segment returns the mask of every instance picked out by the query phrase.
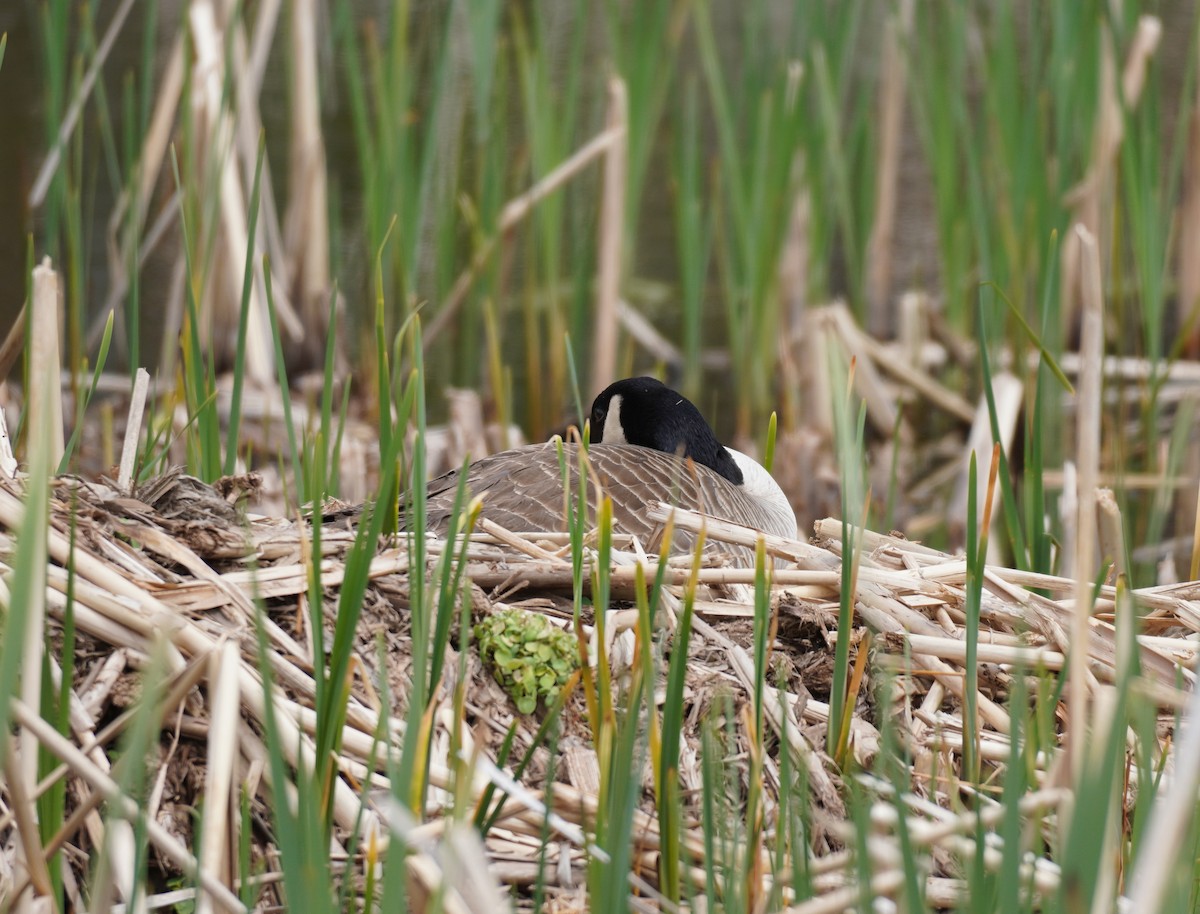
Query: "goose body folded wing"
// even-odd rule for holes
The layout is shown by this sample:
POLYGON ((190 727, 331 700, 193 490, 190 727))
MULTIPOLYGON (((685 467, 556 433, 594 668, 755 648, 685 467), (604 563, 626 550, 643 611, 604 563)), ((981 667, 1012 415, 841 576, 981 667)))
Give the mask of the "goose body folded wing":
MULTIPOLYGON (((659 524, 649 518, 649 511, 660 503, 679 506, 779 536, 796 537, 796 518, 787 498, 765 469, 743 453, 722 446, 694 404, 653 378, 631 378, 611 384, 594 402, 590 418, 593 442, 587 453, 589 526, 593 526, 601 491, 612 499, 614 532, 635 535, 647 548, 658 549, 659 524)), ((580 458, 577 445, 563 445, 570 479, 566 491, 555 442, 509 450, 474 461, 466 468, 468 493, 482 498, 484 517, 512 531, 562 532, 567 530, 567 493, 577 498, 580 458)), ((427 488, 426 516, 428 530, 445 534, 450 524, 461 471, 453 471, 432 481, 427 488)), ((674 543, 675 549, 691 549, 692 538, 681 534, 674 543)), ((710 544, 710 549, 726 550, 723 544, 710 544)))
MULTIPOLYGON (((654 449, 628 444, 597 444, 590 447, 587 458, 592 484, 588 484, 589 528, 595 522, 600 490, 612 500, 614 532, 636 535, 646 548, 656 548, 661 525, 649 518, 647 510, 661 503, 678 506, 782 536, 795 537, 795 520, 774 512, 740 486, 734 485, 707 467, 654 449)), ((468 469, 468 487, 472 495, 482 497, 482 516, 512 531, 566 532, 566 500, 557 449, 553 442, 502 452, 473 462, 468 469)), ((426 510, 428 529, 445 534, 450 524, 460 471, 453 471, 429 483, 426 510)), ((562 446, 569 471, 569 491, 574 505, 578 490, 579 468, 578 445, 567 444, 562 446)), ((689 548, 692 539, 681 535, 675 546, 689 548)))

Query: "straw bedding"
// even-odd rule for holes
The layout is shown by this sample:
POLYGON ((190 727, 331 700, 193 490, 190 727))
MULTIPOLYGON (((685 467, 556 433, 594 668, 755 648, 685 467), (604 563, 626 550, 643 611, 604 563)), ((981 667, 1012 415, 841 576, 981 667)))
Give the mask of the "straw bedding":
MULTIPOLYGON (((264 903, 285 905, 273 836, 263 723, 265 708, 254 626, 256 600, 266 607, 268 656, 276 688, 273 704, 291 765, 312 765, 314 662, 306 605, 312 533, 306 520, 248 516, 238 503, 255 492, 254 477, 226 479, 213 488, 174 472, 126 495, 107 485, 61 477, 53 488, 47 607, 51 674, 71 680, 70 754, 18 707, 15 721, 67 764, 54 775, 68 780, 68 857, 80 881, 111 820, 95 814, 132 714, 152 676, 162 726, 144 786, 154 864, 165 893, 181 873, 194 872, 199 828, 220 829, 203 840, 238 846, 237 791, 247 794, 264 903), (72 669, 59 670, 68 588, 77 640, 72 669), (193 814, 224 799, 232 813, 216 826, 193 814)), ((994 778, 1009 756, 1007 701, 1019 669, 1057 672, 1067 660, 1073 581, 989 566, 981 605, 977 707, 982 783, 963 778, 966 562, 897 537, 860 530, 851 661, 855 702, 847 762, 839 767, 825 751, 841 577, 842 524, 824 519, 810 542, 769 539, 767 549, 788 564, 776 573, 770 597, 775 637, 768 663, 763 773, 768 831, 776 818, 782 770, 806 773, 812 871, 821 895, 795 910, 834 911, 852 897, 857 878, 848 853, 847 776, 879 798, 870 844, 880 892, 899 890, 895 813, 886 784, 855 772, 889 751, 908 770, 911 793, 903 802, 912 839, 932 863, 925 883, 931 905, 951 904, 962 888, 954 862, 973 847, 976 805, 995 828, 994 778), (904 751, 885 748, 884 730, 904 751)), ((540 866, 555 910, 585 910, 585 831, 595 815, 598 769, 578 689, 566 703, 557 756, 539 748, 486 839, 487 865, 459 871, 447 906, 464 911, 470 891, 494 898, 499 886, 517 886, 521 906, 540 866), (542 799, 556 812, 544 850, 542 799)), ((346 839, 357 826, 366 835, 391 821, 385 766, 371 734, 402 738, 412 673, 407 545, 384 542, 377 550, 358 628, 349 704, 333 800, 335 868, 362 887, 363 855, 348 859, 346 839)), ((753 574, 709 556, 702 572, 688 666, 680 776, 685 804, 683 853, 694 888, 703 885, 700 747, 705 720, 722 722, 734 805, 744 789, 754 743, 743 712, 753 696, 753 574)), ((540 720, 521 716, 471 648, 462 666, 451 656, 430 720, 430 794, 424 824, 411 826, 410 878, 432 892, 452 859, 473 859, 485 849, 446 817, 455 744, 474 762, 469 801, 503 778, 489 766, 514 718, 518 723, 514 758, 531 744, 540 720), (454 685, 465 674, 465 729, 453 718, 454 685)), ((486 526, 468 549, 472 617, 512 604, 570 621, 571 557, 564 540, 486 526)), ((1200 583, 1139 591, 1141 688, 1160 709, 1163 743, 1193 681, 1200 583)), ((1100 697, 1125 657, 1113 624, 1116 590, 1101 586, 1088 653, 1088 686, 1100 697)), ((633 565, 615 565, 607 650, 619 688, 633 652, 633 565)), ((657 831, 649 767, 635 821, 632 885, 645 899, 655 897, 657 831)), ((325 608, 331 617, 354 532, 344 522, 329 524, 320 535, 325 608)), ((1061 753, 1036 759, 1036 783, 1022 811, 1051 819, 1064 794, 1057 786, 1061 753)), ((662 676, 688 569, 680 564, 669 572, 657 637, 662 676)), ((0 486, 0 544, 7 563, 21 516, 19 486, 0 486)), ((1036 888, 1053 891, 1058 868, 1047 858, 1029 858, 1036 888)), ((708 538, 747 546, 753 534, 726 524, 709 524, 708 538)), ((761 847, 760 891, 771 886, 774 840, 761 847)), ((0 895, 19 888, 8 858, 0 895)), ((631 561, 638 545, 619 540, 622 561, 631 561)), ((676 523, 693 530, 701 519, 683 514, 676 523)), ((219 867, 203 881, 212 887, 224 878, 219 867)), ((14 826, 6 811, 0 834, 14 826)))

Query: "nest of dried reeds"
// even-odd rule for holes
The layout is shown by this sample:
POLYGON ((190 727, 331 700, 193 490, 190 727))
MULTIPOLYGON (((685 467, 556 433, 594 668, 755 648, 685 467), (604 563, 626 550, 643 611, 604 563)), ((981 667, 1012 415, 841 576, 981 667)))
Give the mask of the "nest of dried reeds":
MULTIPOLYGON (((280 876, 273 805, 295 785, 273 785, 264 735, 268 702, 261 670, 271 670, 270 705, 293 773, 313 765, 317 658, 308 610, 312 533, 309 521, 249 516, 234 505, 254 482, 230 478, 214 489, 176 472, 125 494, 113 487, 62 477, 52 489, 47 598, 50 679, 70 686, 69 732, 61 734, 20 699, 13 702, 21 753, 36 747, 61 763, 39 782, 40 792, 64 778, 69 787, 65 825, 50 841, 40 840, 24 820, 36 798, 6 785, 0 833, 6 835, 0 898, 15 898, 40 871, 35 857, 69 849, 68 893, 80 891, 93 852, 134 853, 131 832, 113 833, 124 815, 145 825, 162 900, 203 893, 233 909, 244 878, 232 865, 241 835, 250 834, 258 903, 289 907, 280 876), (123 735, 147 700, 146 678, 156 665, 163 674, 152 690, 158 732, 140 789, 144 820, 114 781, 123 735), (74 631, 71 668, 61 668, 64 625, 74 631)), ((752 892, 791 899, 787 875, 776 868, 784 836, 772 833, 787 772, 804 772, 808 830, 803 849, 817 895, 795 910, 835 912, 857 897, 848 779, 879 799, 868 844, 877 892, 897 893, 904 879, 896 849, 900 809, 911 841, 930 862, 924 887, 930 905, 951 905, 965 887, 954 862, 973 849, 980 821, 990 833, 1002 818, 990 781, 1012 756, 1008 702, 1019 681, 1032 703, 1040 696, 1029 677, 1065 669, 1076 581, 988 566, 979 604, 975 675, 967 675, 968 563, 897 537, 857 530, 848 700, 853 712, 841 751, 826 752, 835 648, 843 588, 843 524, 821 520, 812 543, 769 539, 765 549, 785 561, 770 586, 771 643, 765 672, 754 663, 754 571, 713 562, 699 571, 687 665, 679 772, 685 832, 679 846, 692 892, 705 892, 701 746, 704 722, 719 717, 733 771, 761 779, 764 831, 759 834, 752 892), (903 771, 904 800, 886 797, 897 786, 861 774, 881 752, 903 771), (752 733, 751 706, 761 674, 766 733, 752 733)), ((428 708, 429 786, 422 823, 408 825, 406 863, 414 899, 439 897, 449 910, 467 910, 515 885, 519 902, 536 882, 555 910, 584 910, 588 841, 596 822, 599 766, 581 688, 566 700, 554 758, 537 745, 540 716, 521 716, 472 650, 450 664, 428 708), (461 810, 478 808, 488 794, 495 809, 481 849, 460 833, 461 810), (534 748, 516 783, 502 769, 497 751, 512 728, 516 753, 534 748), (465 721, 452 714, 459 684, 465 685, 465 721)), ((364 597, 331 798, 334 872, 357 892, 370 884, 367 871, 386 856, 382 839, 395 822, 386 753, 375 740, 405 740, 413 673, 408 543, 381 542, 364 597)), ((1092 699, 1102 694, 1134 652, 1141 667, 1140 689, 1160 710, 1164 743, 1193 680, 1200 583, 1140 591, 1127 601, 1109 584, 1100 586, 1086 651, 1086 682, 1092 699), (1113 613, 1136 611, 1144 618, 1136 646, 1119 642, 1113 613)), ((489 526, 466 548, 472 618, 515 604, 570 623, 573 582, 570 552, 562 537, 522 534, 489 526)), ((613 599, 603 651, 618 691, 636 651, 635 569, 615 564, 610 575, 613 599)), ((652 773, 646 765, 634 818, 630 890, 654 907, 659 840, 652 773)), ((1051 821, 1065 797, 1062 751, 1038 754, 1021 812, 1051 821)), ((355 531, 336 521, 320 530, 320 573, 326 612, 332 614, 355 531)), ((655 657, 665 663, 691 569, 678 563, 665 573, 655 657)), ((17 485, 0 485, 0 544, 8 557, 24 511, 17 485)), ((1029 855, 1027 871, 1033 891, 1054 892, 1059 870, 1048 853, 1029 855)), ((709 540, 752 545, 753 533, 709 521, 709 540)), ((121 900, 130 888, 115 876, 98 887, 121 900)), ((701 518, 678 511, 675 523, 695 527, 701 518)))

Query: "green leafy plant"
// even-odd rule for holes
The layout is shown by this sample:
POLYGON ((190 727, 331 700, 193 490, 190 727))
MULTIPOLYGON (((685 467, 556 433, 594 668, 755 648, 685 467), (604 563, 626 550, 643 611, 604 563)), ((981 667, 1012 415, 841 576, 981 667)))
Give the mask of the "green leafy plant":
POLYGON ((553 701, 579 664, 577 640, 569 633, 555 626, 542 615, 518 609, 507 609, 490 616, 475 626, 474 631, 481 657, 491 669, 496 679, 514 701, 519 711, 525 714, 533 713, 539 702, 546 704, 553 701))

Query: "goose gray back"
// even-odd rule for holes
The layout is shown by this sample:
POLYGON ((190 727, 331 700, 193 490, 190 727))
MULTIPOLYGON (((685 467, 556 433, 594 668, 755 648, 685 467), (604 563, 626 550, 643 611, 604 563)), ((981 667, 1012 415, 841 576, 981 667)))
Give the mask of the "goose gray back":
MULTIPOLYGON (((787 537, 797 536, 796 518, 783 492, 765 469, 746 455, 722 446, 697 408, 683 396, 655 379, 644 377, 617 381, 595 399, 590 416, 592 443, 586 455, 592 478, 612 500, 614 531, 637 536, 647 549, 656 549, 660 525, 647 517, 648 509, 661 502, 700 511, 711 516, 787 537)), ((508 450, 473 462, 467 467, 469 492, 483 499, 483 516, 512 531, 566 531, 565 501, 558 454, 554 442, 508 450)), ((460 471, 453 471, 430 482, 426 507, 428 529, 445 534, 449 525, 460 471)), ((578 485, 579 446, 565 444, 572 493, 578 485)), ((597 501, 595 485, 587 487, 593 524, 597 501)), ((690 548, 692 537, 677 535, 675 550, 690 548)), ((711 543, 711 551, 740 551, 719 543, 711 543)))

